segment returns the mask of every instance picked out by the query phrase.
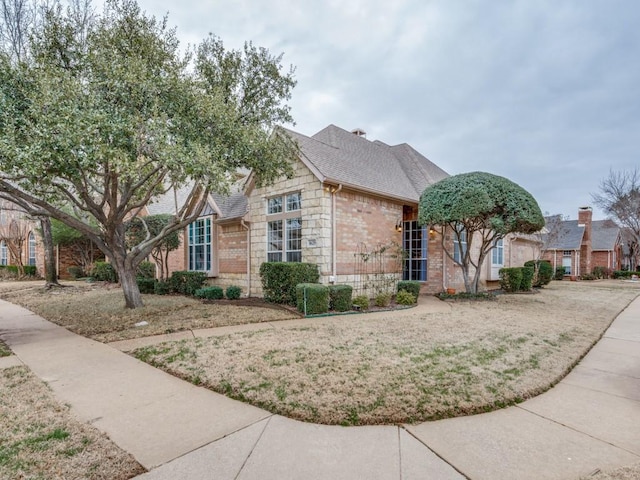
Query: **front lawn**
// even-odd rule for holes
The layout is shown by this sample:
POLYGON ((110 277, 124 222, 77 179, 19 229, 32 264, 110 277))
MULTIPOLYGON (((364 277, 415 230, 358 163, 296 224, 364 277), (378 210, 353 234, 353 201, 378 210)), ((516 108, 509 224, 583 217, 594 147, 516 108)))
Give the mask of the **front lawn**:
POLYGON ((480 412, 508 405, 543 392, 564 376, 600 337, 613 319, 639 292, 638 285, 615 281, 599 282, 554 282, 538 294, 502 295, 492 302, 454 302, 450 313, 416 314, 414 310, 372 315, 352 315, 309 321, 308 326, 261 330, 217 337, 166 343, 136 350, 134 356, 193 382, 285 416, 318 423, 351 425, 408 423, 480 412))

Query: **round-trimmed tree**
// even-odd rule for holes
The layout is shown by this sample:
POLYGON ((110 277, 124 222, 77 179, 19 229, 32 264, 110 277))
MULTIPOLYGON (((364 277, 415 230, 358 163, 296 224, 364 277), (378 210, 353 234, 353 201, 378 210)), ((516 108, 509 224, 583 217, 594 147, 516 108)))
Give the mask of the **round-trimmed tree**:
POLYGON ((442 226, 452 232, 454 242, 447 242, 447 236, 442 234, 442 245, 446 255, 461 267, 467 293, 476 293, 484 260, 497 240, 503 238, 510 233, 532 234, 544 227, 544 218, 536 201, 530 193, 515 183, 503 177, 483 172, 472 172, 448 177, 426 188, 420 197, 419 212, 419 223, 423 225, 442 226), (479 248, 475 248, 475 242, 480 242, 479 248))

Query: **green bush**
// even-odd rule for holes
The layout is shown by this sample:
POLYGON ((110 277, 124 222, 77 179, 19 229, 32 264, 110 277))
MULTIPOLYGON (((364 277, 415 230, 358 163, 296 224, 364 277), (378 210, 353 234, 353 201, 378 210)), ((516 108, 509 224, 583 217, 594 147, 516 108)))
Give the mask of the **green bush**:
POLYGON ((232 300, 239 299, 241 295, 242 289, 238 286, 232 285, 226 288, 226 298, 232 300))
POLYGON ((500 284, 502 290, 506 292, 516 292, 520 290, 522 282, 523 274, 523 269, 519 267, 514 267, 510 268, 503 268, 499 270, 500 284))
POLYGON ((26 265, 22 268, 24 269, 24 274, 27 276, 35 276, 37 273, 37 267, 33 265, 26 265))
POLYGON ((116 272, 112 264, 105 262, 95 262, 91 273, 91 277, 96 281, 103 281, 112 283, 116 283, 118 281, 116 272))
POLYGON ((260 274, 262 283, 264 298, 268 302, 282 304, 296 305, 296 285, 303 283, 317 283, 319 279, 319 273, 317 264, 289 262, 264 262, 260 267, 260 274))
POLYGON ((329 286, 329 306, 330 310, 340 312, 348 311, 352 309, 352 293, 353 289, 351 285, 337 284, 329 286))
POLYGON ((205 272, 193 271, 174 271, 169 280, 170 290, 173 292, 185 295, 194 295, 195 291, 201 288, 204 284, 207 277, 205 272))
POLYGON ((618 271, 613 271, 612 275, 614 279, 626 279, 630 278, 634 275, 638 275, 638 272, 631 271, 625 270, 616 270, 618 271))
POLYGON ((417 299, 417 297, 408 291, 406 290, 401 290, 397 293, 396 298, 396 303, 402 305, 411 305, 416 303, 417 299))
POLYGON ((593 276, 597 279, 607 279, 611 277, 611 269, 601 266, 595 266, 592 271, 593 276))
POLYGON ((406 291, 412 294, 415 298, 419 297, 421 285, 419 281, 408 281, 404 280, 398 282, 397 287, 397 292, 406 291))
POLYGON ((165 295, 169 294, 171 289, 169 283, 166 281, 156 281, 154 285, 154 293, 157 295, 165 295))
POLYGON ((329 307, 329 288, 325 285, 314 283, 301 283, 296 286, 296 304, 298 311, 306 315, 310 315, 326 313, 329 307))
POLYGON ((554 275, 554 279, 557 280, 563 280, 566 270, 564 266, 559 266, 558 268, 557 266, 554 275))
POLYGON ((520 287, 520 291, 530 291, 532 287, 532 284, 535 272, 533 267, 520 267, 522 273, 522 277, 520 287))
POLYGON ((582 281, 583 280, 590 281, 596 280, 598 278, 593 274, 589 274, 589 273, 581 276, 582 281))
POLYGON ((207 286, 209 287, 200 288, 194 291, 194 295, 198 298, 213 300, 221 299, 224 298, 224 293, 222 288, 218 286, 207 286))
POLYGON ((540 287, 549 284, 553 276, 553 268, 550 262, 545 260, 532 260, 525 262, 524 267, 530 267, 535 268, 537 263, 537 276, 534 275, 533 286, 536 287, 540 287))
POLYGON ((8 265, 7 264, 6 269, 10 274, 17 276, 19 273, 19 271, 18 266, 14 265, 8 265))
POLYGON ((147 294, 155 294, 155 285, 156 281, 154 278, 150 278, 136 277, 136 281, 140 291, 140 293, 147 294))
POLYGON ((359 296, 354 297, 352 302, 353 306, 357 307, 361 310, 368 310, 370 305, 370 301, 367 295, 359 295, 359 296))
POLYGON ((391 297, 392 297, 390 293, 379 293, 375 298, 374 302, 376 306, 381 307, 385 307, 389 306, 391 301, 391 297))
POLYGON ((70 274, 73 279, 77 279, 85 277, 85 274, 83 268, 79 266, 72 266, 67 268, 68 273, 70 274))
POLYGON ((155 278, 155 273, 156 267, 154 263, 147 261, 143 261, 138 265, 136 276, 142 278, 155 278))

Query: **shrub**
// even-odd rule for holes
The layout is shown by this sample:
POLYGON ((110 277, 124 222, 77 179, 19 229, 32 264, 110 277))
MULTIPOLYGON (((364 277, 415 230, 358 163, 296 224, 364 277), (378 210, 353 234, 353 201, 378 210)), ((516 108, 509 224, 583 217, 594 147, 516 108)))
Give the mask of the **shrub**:
POLYGON ((37 273, 37 267, 33 265, 26 265, 22 268, 24 269, 24 274, 27 276, 35 276, 37 273))
POLYGON ((310 315, 326 313, 329 307, 329 288, 325 285, 314 283, 301 283, 296 286, 296 303, 298 311, 306 315, 310 315))
POLYGON ((520 291, 530 291, 532 287, 533 277, 534 279, 535 272, 533 267, 520 267, 522 273, 522 277, 520 287, 520 291))
POLYGON ((588 281, 592 281, 597 279, 596 275, 588 273, 581 276, 581 279, 584 280, 588 281))
POLYGON ((398 281, 397 288, 397 292, 406 291, 412 294, 416 298, 418 298, 420 291, 421 286, 420 282, 416 281, 403 281, 398 281))
POLYGON ((103 281, 113 283, 117 283, 117 275, 113 265, 107 262, 95 262, 91 274, 92 278, 97 281, 103 281))
POLYGON ((361 310, 368 310, 370 305, 370 301, 367 295, 359 295, 359 296, 354 297, 352 302, 353 306, 357 307, 361 310))
POLYGON ((264 298, 267 302, 283 304, 296 305, 296 285, 303 283, 317 283, 319 279, 319 273, 317 264, 289 262, 264 262, 260 267, 260 274, 262 283, 264 298))
POLYGON ((595 266, 592 271, 592 275, 597 279, 606 279, 611 277, 611 269, 601 266, 595 266))
POLYGON ((143 261, 138 265, 136 276, 142 278, 155 278, 155 271, 156 267, 154 263, 147 261, 143 261))
POLYGON ((154 285, 154 293, 157 295, 166 295, 170 293, 170 286, 168 282, 166 281, 156 281, 154 285))
POLYGON ((537 275, 534 275, 533 286, 536 287, 540 287, 549 284, 553 276, 553 268, 550 262, 545 260, 532 260, 525 262, 524 267, 531 267, 535 269, 537 263, 537 275))
POLYGON ((169 280, 170 290, 173 292, 185 295, 194 295, 195 291, 202 288, 206 280, 206 272, 186 271, 174 271, 169 280))
POLYGON ((194 295, 198 298, 214 300, 220 299, 224 298, 224 293, 222 288, 218 286, 210 286, 208 287, 200 288, 194 291, 194 295))
POLYGON ((389 293, 379 293, 375 298, 374 302, 376 306, 381 307, 386 307, 390 305, 391 299, 391 294, 389 293))
POLYGON ((136 281, 140 291, 140 293, 147 294, 151 294, 155 293, 155 285, 156 281, 154 278, 150 278, 136 277, 136 281))
POLYGON ((232 285, 226 288, 226 298, 232 300, 239 299, 241 295, 242 289, 238 286, 232 285))
POLYGON ((334 311, 341 312, 352 310, 352 293, 353 289, 351 285, 338 284, 329 286, 329 308, 334 311))
POLYGON ((76 279, 83 278, 85 275, 83 268, 79 266, 72 266, 67 268, 67 270, 73 279, 76 279))
POLYGON ((396 303, 402 305, 411 305, 416 303, 417 299, 417 297, 413 295, 413 294, 406 290, 401 290, 397 293, 396 298, 396 303))
POLYGON ((513 267, 511 268, 503 268, 499 270, 500 281, 500 285, 502 289, 506 292, 516 292, 520 290, 522 282, 523 276, 523 269, 519 267, 513 267))
POLYGON ((557 280, 563 280, 566 270, 564 266, 559 266, 558 268, 557 266, 554 275, 554 279, 557 280))

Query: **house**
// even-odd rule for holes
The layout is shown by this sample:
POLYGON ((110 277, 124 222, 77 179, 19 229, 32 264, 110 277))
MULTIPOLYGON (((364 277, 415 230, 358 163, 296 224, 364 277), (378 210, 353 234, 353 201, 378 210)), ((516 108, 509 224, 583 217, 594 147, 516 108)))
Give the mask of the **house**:
POLYGON ((38 230, 38 222, 30 217, 22 208, 6 199, 0 199, 0 266, 35 266, 38 273, 43 275, 44 253, 38 230))
POLYGON ((631 271, 636 271, 640 265, 640 246, 633 232, 627 227, 622 229, 621 234, 622 247, 621 262, 621 268, 631 271))
MULTIPOLYGON (((449 175, 408 144, 391 146, 379 141, 369 141, 362 130, 347 131, 332 125, 309 137, 290 130, 286 132, 298 143, 300 154, 294 165, 294 175, 267 187, 258 187, 252 174, 248 173, 228 198, 212 194, 202 215, 183 232, 183 247, 171 253, 169 270, 199 270, 207 272, 211 282, 222 286, 237 285, 251 296, 262 296, 259 267, 264 261, 308 262, 318 264, 322 283, 349 283, 357 293, 372 294, 391 288, 401 278, 423 282, 422 292, 437 293, 449 287, 464 289, 460 268, 444 253, 442 242, 454 247, 451 232, 417 225, 419 197, 426 187, 449 175)), ((497 280, 497 268, 520 265, 536 256, 528 253, 537 243, 526 238, 512 235, 498 242, 491 256, 492 266, 483 267, 482 279, 497 280)), ((174 213, 184 202, 184 192, 176 191, 162 197, 147 207, 147 214, 174 213)), ((455 245, 457 254, 466 245, 455 245)))
POLYGON ((595 267, 600 267, 610 271, 620 269, 622 257, 622 237, 620 227, 611 220, 593 221, 591 207, 580 207, 577 220, 567 220, 558 222, 552 235, 545 243, 543 258, 550 261, 554 269, 561 266, 565 268, 565 276, 579 276, 592 273, 595 267))

